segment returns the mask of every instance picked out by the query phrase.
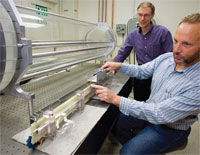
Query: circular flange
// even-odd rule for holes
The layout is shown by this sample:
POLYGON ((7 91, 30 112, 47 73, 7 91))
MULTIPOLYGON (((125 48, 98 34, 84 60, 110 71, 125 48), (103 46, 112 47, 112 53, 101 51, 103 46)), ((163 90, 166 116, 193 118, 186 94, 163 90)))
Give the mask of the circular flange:
POLYGON ((9 84, 11 81, 13 77, 16 70, 16 67, 18 56, 17 41, 15 29, 12 21, 9 15, 0 2, 0 50, 1 48, 0 57, 0 91, 4 90, 9 84))

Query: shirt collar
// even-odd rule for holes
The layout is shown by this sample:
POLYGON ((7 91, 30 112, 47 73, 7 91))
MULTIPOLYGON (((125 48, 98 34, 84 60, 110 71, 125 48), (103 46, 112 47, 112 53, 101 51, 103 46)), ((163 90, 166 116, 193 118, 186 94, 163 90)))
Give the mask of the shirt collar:
POLYGON ((175 67, 176 66, 173 55, 172 55, 171 59, 169 61, 170 68, 171 68, 173 72, 175 67))
POLYGON ((193 68, 200 68, 200 62, 197 63, 191 66, 187 67, 183 69, 184 71, 185 72, 192 69, 193 68))
MULTIPOLYGON (((146 35, 149 33, 151 33, 151 32, 155 26, 151 21, 152 26, 148 33, 146 35)), ((141 27, 139 27, 138 31, 141 35, 142 33, 141 34, 142 30, 141 27)))

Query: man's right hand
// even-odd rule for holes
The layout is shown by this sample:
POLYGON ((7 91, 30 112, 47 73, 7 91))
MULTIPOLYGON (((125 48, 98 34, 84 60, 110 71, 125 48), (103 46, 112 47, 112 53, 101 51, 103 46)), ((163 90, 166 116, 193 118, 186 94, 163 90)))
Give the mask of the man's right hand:
POLYGON ((121 68, 122 64, 123 63, 115 62, 108 62, 104 64, 101 68, 106 70, 108 73, 109 71, 112 72, 114 74, 115 74, 116 70, 121 68))

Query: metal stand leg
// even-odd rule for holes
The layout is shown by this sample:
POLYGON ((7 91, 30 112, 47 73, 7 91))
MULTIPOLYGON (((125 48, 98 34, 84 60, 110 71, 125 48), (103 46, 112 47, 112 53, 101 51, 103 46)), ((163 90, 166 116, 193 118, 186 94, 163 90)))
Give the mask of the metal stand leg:
POLYGON ((33 123, 35 119, 35 117, 33 115, 33 101, 35 98, 35 94, 27 92, 26 92, 23 90, 21 88, 19 84, 16 85, 10 89, 4 92, 5 94, 9 94, 14 96, 23 98, 27 100, 28 100, 28 105, 29 115, 30 123, 33 123))

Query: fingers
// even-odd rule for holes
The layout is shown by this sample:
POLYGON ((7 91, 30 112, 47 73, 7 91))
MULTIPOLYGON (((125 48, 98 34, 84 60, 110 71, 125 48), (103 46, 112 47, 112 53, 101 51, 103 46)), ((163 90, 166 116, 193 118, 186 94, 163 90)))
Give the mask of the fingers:
POLYGON ((104 89, 105 87, 99 85, 91 84, 91 87, 97 89, 104 89))
POLYGON ((106 64, 101 67, 101 68, 106 70, 108 72, 112 70, 112 69, 107 62, 106 64))
POLYGON ((93 84, 91 84, 91 87, 96 89, 96 95, 101 95, 99 94, 103 95, 104 95, 104 94, 106 91, 106 87, 101 86, 93 84))
POLYGON ((115 69, 114 67, 113 69, 113 62, 108 62, 101 67, 101 68, 106 70, 107 72, 111 71, 114 75, 115 69))
POLYGON ((105 87, 93 84, 91 84, 91 87, 96 89, 96 95, 104 94, 106 88, 105 87))
POLYGON ((110 65, 107 63, 106 63, 100 68, 105 69, 110 65))
POLYGON ((122 64, 123 63, 115 62, 108 62, 101 67, 101 68, 106 70, 108 73, 109 71, 112 72, 114 75, 116 71, 116 69, 117 69, 121 68, 122 64))
POLYGON ((113 62, 107 62, 100 68, 104 69, 108 69, 109 70, 113 69, 113 62))
POLYGON ((112 71, 113 74, 117 74, 116 73, 115 69, 114 71, 112 71))
POLYGON ((104 96, 103 94, 99 94, 98 97, 101 101, 105 101, 104 96))

